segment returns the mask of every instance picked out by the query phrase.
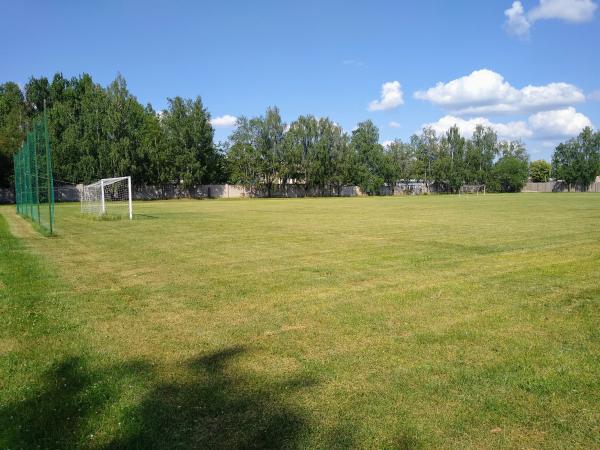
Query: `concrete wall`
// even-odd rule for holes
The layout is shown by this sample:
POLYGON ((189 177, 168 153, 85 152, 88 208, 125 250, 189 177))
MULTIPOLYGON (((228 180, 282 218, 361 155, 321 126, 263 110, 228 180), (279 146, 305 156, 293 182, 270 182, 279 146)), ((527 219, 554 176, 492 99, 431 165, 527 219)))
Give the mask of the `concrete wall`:
MULTIPOLYGON (((134 199, 139 200, 166 199, 181 198, 242 198, 247 197, 264 198, 270 196, 266 189, 255 189, 241 185, 219 184, 212 185, 202 185, 187 189, 183 189, 179 186, 173 185, 159 187, 151 186, 140 186, 134 188, 134 199)), ((338 196, 337 190, 333 188, 317 189, 307 189, 302 185, 278 185, 273 187, 271 193, 271 197, 278 198, 294 198, 322 196, 338 196)), ((340 189, 339 196, 353 196, 362 195, 360 189, 355 186, 344 186, 340 189)))
MULTIPOLYGON (((68 185, 64 186, 55 186, 54 192, 56 201, 80 201, 80 192, 82 188, 82 185, 68 185)), ((15 204, 15 196, 13 188, 0 188, 0 204, 15 204)))
MULTIPOLYGON (((184 198, 243 198, 247 197, 262 198, 268 197, 266 190, 257 190, 240 185, 220 184, 216 185, 201 185, 187 190, 175 185, 159 186, 135 186, 133 195, 135 200, 150 200, 184 198)), ((278 198, 292 198, 330 196, 350 197, 364 195, 358 186, 342 186, 338 192, 336 188, 330 187, 322 189, 307 189, 302 185, 280 185, 274 187, 271 193, 271 197, 278 198)), ((380 195, 416 195, 430 192, 436 193, 435 186, 428 186, 420 182, 412 182, 408 184, 400 183, 393 187, 381 187, 380 195)), ((59 202, 71 201, 76 202, 80 200, 80 195, 83 185, 67 185, 55 187, 55 199, 59 202)), ((565 183, 552 181, 545 183, 528 183, 523 187, 523 192, 568 192, 568 187, 565 183)), ((7 188, 0 188, 0 203, 11 204, 15 202, 13 189, 7 188)), ((590 184, 587 192, 600 192, 600 181, 590 184)), ((572 187, 571 191, 580 192, 579 187, 572 187)))
POLYGON ((14 190, 11 188, 0 188, 0 204, 14 204, 15 202, 14 194, 14 190))
MULTIPOLYGON (((569 187, 567 183, 555 181, 548 182, 538 183, 530 182, 526 183, 522 191, 523 192, 569 192, 569 187)), ((596 181, 589 186, 587 190, 583 189, 579 186, 571 186, 571 192, 600 192, 600 182, 596 181)))
MULTIPOLYGON (((263 198, 268 197, 268 192, 264 190, 258 190, 240 185, 220 184, 216 185, 201 185, 188 189, 184 189, 177 185, 155 186, 138 186, 133 188, 133 199, 138 200, 151 200, 185 198, 239 198, 250 197, 263 198)), ((294 198, 324 196, 342 196, 346 197, 363 195, 358 186, 342 186, 338 192, 336 188, 314 189, 307 189, 302 185, 285 185, 283 186, 276 186, 272 189, 271 196, 277 198, 294 198)), ((59 202, 80 201, 80 193, 84 187, 80 185, 55 186, 55 200, 59 202)), ((6 203, 11 204, 15 202, 14 190, 9 188, 0 188, 0 203, 6 203)))

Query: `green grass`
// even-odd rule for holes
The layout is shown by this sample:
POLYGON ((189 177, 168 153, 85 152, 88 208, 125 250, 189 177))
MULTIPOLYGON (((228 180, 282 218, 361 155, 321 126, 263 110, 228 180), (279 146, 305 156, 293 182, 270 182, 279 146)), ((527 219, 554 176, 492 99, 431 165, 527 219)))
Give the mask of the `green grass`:
POLYGON ((0 208, 0 438, 0 448, 231 448, 235 447, 306 448, 600 448, 600 197, 592 194, 519 194, 507 195, 386 198, 178 201, 135 203, 135 220, 97 221, 80 217, 78 204, 57 205, 56 237, 41 237, 8 206, 0 208))

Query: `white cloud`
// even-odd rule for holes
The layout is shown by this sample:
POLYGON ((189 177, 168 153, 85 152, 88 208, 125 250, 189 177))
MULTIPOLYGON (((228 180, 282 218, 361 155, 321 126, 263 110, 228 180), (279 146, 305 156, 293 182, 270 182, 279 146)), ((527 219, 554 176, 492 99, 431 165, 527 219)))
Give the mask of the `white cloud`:
POLYGON ((587 126, 592 127, 590 119, 583 114, 576 111, 572 106, 568 108, 541 112, 532 115, 528 120, 531 128, 537 136, 549 138, 556 137, 563 137, 574 136, 580 133, 582 129, 587 126))
POLYGON ((516 36, 523 37, 528 36, 531 24, 525 16, 524 9, 520 1, 514 1, 511 7, 504 11, 506 18, 505 27, 508 32, 516 36))
POLYGON ((462 118, 450 115, 446 115, 435 122, 425 124, 421 127, 431 127, 438 135, 444 133, 453 126, 457 125, 463 137, 470 138, 475 130, 477 125, 481 125, 493 128, 501 139, 517 139, 530 138, 533 134, 524 121, 517 121, 505 123, 492 123, 488 118, 479 117, 466 120, 462 118))
POLYGON ((404 103, 403 94, 400 83, 397 81, 390 81, 392 82, 387 82, 382 85, 380 100, 375 100, 369 103, 368 109, 371 111, 379 111, 390 110, 396 108, 404 103))
POLYGON ((394 140, 386 140, 381 144, 383 147, 387 147, 395 142, 394 140))
POLYGON ((463 137, 471 137, 478 124, 494 129, 501 139, 534 139, 546 142, 552 142, 557 139, 574 136, 580 133, 586 126, 593 127, 590 119, 583 114, 578 112, 572 106, 568 108, 539 112, 530 116, 527 121, 515 121, 503 123, 495 123, 486 118, 482 117, 467 119, 450 115, 446 115, 435 122, 425 124, 421 127, 430 127, 438 134, 444 133, 454 125, 458 126, 463 137))
POLYGON ((597 6, 592 0, 540 0, 540 4, 529 11, 528 15, 529 21, 535 21, 543 19, 557 19, 575 23, 586 22, 592 20, 597 6))
POLYGON ((401 126, 401 124, 395 121, 390 121, 389 123, 389 127, 394 128, 400 128, 401 126))
POLYGON ((235 125, 237 121, 237 117, 230 115, 226 114, 226 115, 221 116, 211 119, 211 123, 213 126, 218 128, 231 127, 235 125))
POLYGON ((540 20, 556 19, 572 23, 579 23, 591 21, 597 8, 597 4, 591 0, 540 0, 538 4, 526 13, 521 2, 517 1, 512 2, 512 7, 504 11, 506 17, 505 26, 506 30, 511 34, 521 37, 527 37, 531 26, 536 22, 540 20))
POLYGON ((518 89, 510 85, 500 74, 487 69, 475 70, 470 74, 445 83, 439 82, 435 86, 425 91, 416 91, 414 95, 417 99, 426 100, 443 107, 458 115, 523 113, 565 106, 584 101, 586 97, 581 90, 572 84, 561 82, 538 86, 531 85, 518 89))

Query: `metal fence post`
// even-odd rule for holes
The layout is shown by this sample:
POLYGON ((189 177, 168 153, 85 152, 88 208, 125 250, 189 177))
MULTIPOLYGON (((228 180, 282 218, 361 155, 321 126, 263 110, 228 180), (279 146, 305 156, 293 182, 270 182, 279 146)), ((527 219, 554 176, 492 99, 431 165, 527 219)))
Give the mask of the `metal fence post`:
POLYGON ((52 236, 53 233, 54 211, 54 194, 53 183, 52 168, 51 153, 49 141, 47 111, 46 106, 46 102, 44 99, 44 119, 45 151, 47 170, 47 186, 48 194, 49 220, 49 231, 52 236))

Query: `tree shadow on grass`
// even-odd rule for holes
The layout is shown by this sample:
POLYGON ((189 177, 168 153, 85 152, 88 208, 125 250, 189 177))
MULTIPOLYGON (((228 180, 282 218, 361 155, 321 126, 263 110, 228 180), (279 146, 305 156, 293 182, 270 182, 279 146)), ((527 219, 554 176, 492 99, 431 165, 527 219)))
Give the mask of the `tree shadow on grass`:
POLYGON ((234 347, 189 361, 190 378, 183 383, 161 384, 153 390, 132 414, 133 423, 123 437, 112 442, 108 448, 283 448, 296 447, 298 438, 307 431, 307 425, 300 412, 285 402, 284 396, 314 384, 309 378, 295 378, 273 383, 245 374, 236 373, 230 366, 232 361, 243 352, 244 348, 234 347))
MULTIPOLYGON (((157 448, 205 449, 212 448, 297 448, 307 444, 316 430, 312 430, 303 411, 289 400, 291 396, 314 385, 315 381, 307 376, 277 377, 274 381, 241 369, 235 362, 246 350, 241 347, 232 347, 187 361, 183 373, 170 382, 161 382, 149 363, 136 361, 94 370, 81 358, 71 357, 54 364, 30 389, 25 399, 0 406, 0 447, 17 449, 60 448, 146 449, 157 448), (133 384, 149 383, 151 388, 141 401, 129 409, 114 409, 116 404, 133 384), (106 429, 107 419, 109 423, 121 422, 118 429, 106 429), (90 434, 106 436, 100 442, 90 438, 90 434)), ((321 444, 350 449, 353 445, 353 431, 344 427, 334 428, 320 426, 321 444)))
MULTIPOLYGON (((126 449, 299 448, 310 446, 326 448, 356 448, 355 436, 361 425, 353 421, 336 420, 335 416, 330 416, 327 424, 320 424, 318 429, 312 429, 304 411, 290 401, 290 397, 316 384, 312 377, 298 376, 272 381, 240 369, 234 361, 246 351, 243 347, 232 347, 187 361, 184 372, 172 382, 159 382, 151 364, 137 360, 92 371, 82 358, 71 357, 53 365, 41 378, 24 400, 0 406, 0 448, 22 449, 49 448, 55 449, 78 448, 126 449), (132 409, 115 412, 114 406, 132 384, 149 383, 153 387, 132 409), (95 429, 106 424, 101 414, 108 414, 109 422, 121 422, 118 429, 95 429), (102 443, 89 438, 89 433, 105 435, 102 443)), ((404 432, 386 446, 401 449, 422 448, 416 434, 404 432)))
POLYGON ((0 406, 0 447, 20 449, 47 448, 77 448, 82 441, 86 422, 91 415, 96 414, 114 398, 114 386, 110 383, 114 379, 122 379, 146 372, 149 366, 141 362, 134 362, 103 372, 91 372, 83 359, 76 357, 68 357, 53 365, 44 373, 30 393, 24 400, 0 406))

